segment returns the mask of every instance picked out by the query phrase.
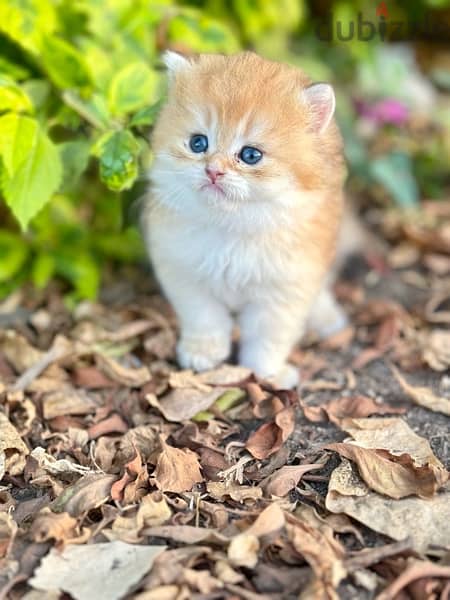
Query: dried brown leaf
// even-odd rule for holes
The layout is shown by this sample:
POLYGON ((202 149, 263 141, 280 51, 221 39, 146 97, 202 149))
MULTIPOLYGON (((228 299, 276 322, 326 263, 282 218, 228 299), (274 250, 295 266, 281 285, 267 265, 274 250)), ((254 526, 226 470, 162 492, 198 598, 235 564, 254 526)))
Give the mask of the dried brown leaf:
POLYGON ((119 540, 129 543, 139 543, 143 541, 142 532, 144 528, 156 527, 162 525, 170 519, 172 512, 161 492, 157 492, 143 497, 140 502, 138 509, 133 514, 125 513, 116 517, 113 522, 111 530, 103 530, 103 535, 111 540, 119 540))
POLYGON ((72 485, 67 487, 61 495, 56 498, 52 505, 52 509, 57 512, 64 511, 73 517, 77 517, 87 512, 104 504, 111 496, 111 487, 116 480, 116 476, 101 473, 85 475, 72 485))
POLYGON ((450 399, 435 395, 431 389, 424 386, 411 386, 395 367, 391 364, 391 370, 404 391, 415 403, 434 412, 440 412, 450 417, 450 399))
POLYGON ((106 543, 77 546, 69 546, 61 552, 53 550, 43 559, 30 582, 33 587, 40 590, 53 590, 57 589, 66 592, 76 600, 87 600, 91 598, 98 600, 118 600, 126 596, 128 591, 150 570, 154 559, 165 550, 165 546, 141 546, 126 544, 119 541, 115 541, 106 543))
POLYGON ((195 453, 188 449, 180 449, 169 446, 161 437, 160 441, 162 450, 158 458, 154 474, 155 482, 158 488, 165 492, 180 492, 190 491, 195 484, 203 481, 200 468, 198 457, 195 453))
POLYGON ((16 521, 13 519, 12 515, 5 512, 0 512, 0 561, 9 555, 12 545, 18 529, 16 521))
POLYGON ((278 451, 293 432, 295 423, 295 416, 293 407, 289 407, 282 410, 275 415, 275 421, 270 423, 265 423, 248 438, 246 445, 246 449, 251 453, 254 458, 260 459, 264 459, 278 451))
POLYGON ((72 372, 72 382, 77 386, 89 389, 102 389, 114 387, 117 387, 118 384, 103 374, 101 370, 94 366, 83 366, 75 368, 72 372))
POLYGON ((41 359, 44 353, 33 347, 24 336, 13 330, 0 330, 0 350, 17 373, 21 373, 32 367, 35 364, 41 359))
POLYGON ((262 497, 262 492, 261 488, 247 485, 240 485, 236 482, 230 481, 220 482, 213 482, 211 481, 207 483, 207 490, 210 496, 215 499, 222 502, 228 497, 237 502, 246 503, 253 503, 262 497))
POLYGON ((228 559, 233 566, 238 567, 244 567, 252 569, 257 565, 260 546, 260 544, 257 536, 250 533, 242 533, 232 539, 228 548, 228 559))
POLYGON ((254 568, 258 561, 258 556, 260 545, 260 538, 271 535, 277 534, 285 525, 285 515, 280 507, 277 503, 273 503, 264 509, 250 527, 243 532, 232 538, 228 548, 228 559, 233 566, 254 568))
POLYGON ((70 386, 60 386, 59 389, 48 393, 43 398, 42 403, 44 418, 51 419, 58 416, 67 415, 84 415, 94 413, 98 405, 90 395, 84 389, 76 389, 70 386))
POLYGON ((30 531, 32 539, 36 542, 44 542, 52 539, 58 542, 66 543, 69 539, 77 536, 77 520, 69 515, 67 512, 57 513, 52 512, 49 508, 44 508, 38 514, 34 521, 30 531))
POLYGON ((2 412, 0 412, 0 481, 6 472, 14 476, 20 474, 23 470, 25 466, 25 458, 29 453, 29 451, 16 429, 2 412))
MULTIPOLYGON (((398 578, 393 582, 379 594, 376 596, 376 600, 390 600, 398 597, 402 590, 413 582, 419 579, 432 579, 439 578, 450 579, 450 566, 443 566, 427 561, 421 561, 413 559, 406 570, 400 574, 398 578)), ((432 597, 436 597, 434 593, 432 597)))
POLYGON ((341 544, 335 540, 328 530, 322 532, 315 527, 310 525, 307 521, 289 516, 287 526, 288 537, 295 549, 310 564, 316 578, 310 584, 309 589, 314 588, 318 595, 309 595, 310 591, 305 590, 302 594, 304 598, 328 598, 333 599, 338 598, 336 591, 339 584, 347 575, 344 563, 345 552, 341 544))
POLYGON ((206 386, 200 389, 197 387, 177 387, 170 392, 159 401, 154 394, 150 394, 146 397, 149 403, 160 411, 166 420, 173 422, 182 422, 190 419, 200 412, 206 410, 211 407, 214 403, 227 389, 222 387, 213 388, 206 386))
POLYGON ((426 500, 416 497, 409 497, 394 501, 390 498, 370 491, 364 483, 352 470, 351 465, 348 461, 344 462, 334 470, 331 476, 326 502, 327 509, 334 513, 344 513, 374 530, 397 540, 404 540, 407 536, 411 539, 412 546, 418 553, 425 553, 433 545, 446 547, 450 538, 450 490, 447 483, 447 489, 426 500))
POLYGON ((126 433, 128 429, 128 425, 119 414, 115 413, 109 417, 89 427, 88 432, 90 439, 96 439, 101 436, 106 434, 113 433, 126 433))
POLYGON ((151 375, 149 369, 145 366, 136 368, 123 366, 123 365, 114 359, 102 354, 96 354, 96 362, 98 367, 107 377, 123 386, 133 388, 139 388, 151 380, 151 375))
POLYGON ((323 464, 286 465, 276 471, 261 482, 261 486, 266 496, 275 496, 282 497, 288 494, 292 489, 296 487, 304 474, 312 470, 322 469, 323 464))
POLYGON ((373 490, 395 499, 399 499, 412 495, 417 495, 423 498, 431 498, 446 480, 448 476, 444 476, 442 470, 438 470, 431 465, 417 466, 409 454, 393 455, 385 450, 375 450, 364 448, 348 443, 334 443, 326 447, 355 462, 364 481, 373 490))

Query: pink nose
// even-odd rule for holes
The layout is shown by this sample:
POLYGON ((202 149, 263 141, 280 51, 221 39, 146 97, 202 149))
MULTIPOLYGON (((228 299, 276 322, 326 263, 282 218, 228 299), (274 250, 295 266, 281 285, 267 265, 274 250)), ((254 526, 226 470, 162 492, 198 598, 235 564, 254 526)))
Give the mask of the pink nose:
POLYGON ((207 166, 205 169, 207 175, 211 182, 214 184, 218 178, 223 177, 224 173, 215 168, 207 166))

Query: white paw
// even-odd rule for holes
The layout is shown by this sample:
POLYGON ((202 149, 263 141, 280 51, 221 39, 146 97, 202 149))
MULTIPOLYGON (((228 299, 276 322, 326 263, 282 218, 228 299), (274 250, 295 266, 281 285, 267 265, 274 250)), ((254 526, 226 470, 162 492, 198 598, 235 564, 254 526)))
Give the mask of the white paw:
POLYGON ((316 323, 315 331, 321 339, 325 339, 337 333, 346 328, 349 324, 349 320, 346 314, 339 308, 332 316, 330 319, 330 315, 326 318, 320 323, 316 323))
POLYGON ((187 369, 192 369, 196 371, 204 371, 212 369, 227 359, 230 352, 230 340, 224 336, 214 336, 200 335, 198 336, 186 336, 182 337, 177 346, 177 355, 178 361, 181 367, 187 369))
POLYGON ((280 389, 290 389, 295 388, 299 385, 300 381, 299 369, 290 364, 286 364, 277 375, 269 378, 268 377, 268 381, 276 387, 280 389))

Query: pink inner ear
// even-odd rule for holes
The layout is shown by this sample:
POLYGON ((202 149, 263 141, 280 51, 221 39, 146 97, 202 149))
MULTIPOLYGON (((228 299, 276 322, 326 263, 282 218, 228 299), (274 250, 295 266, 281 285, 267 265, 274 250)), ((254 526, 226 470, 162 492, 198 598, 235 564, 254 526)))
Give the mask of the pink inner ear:
POLYGON ((311 122, 311 127, 315 132, 320 133, 324 131, 328 126, 334 113, 335 105, 335 98, 333 88, 327 84, 314 84, 303 90, 303 96, 310 110, 311 122))

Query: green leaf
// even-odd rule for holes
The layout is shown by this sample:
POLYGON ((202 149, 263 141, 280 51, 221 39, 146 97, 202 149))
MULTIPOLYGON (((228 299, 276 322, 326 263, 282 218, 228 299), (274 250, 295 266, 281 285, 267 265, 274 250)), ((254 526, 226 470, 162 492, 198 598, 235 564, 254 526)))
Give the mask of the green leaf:
POLYGON ((4 166, 1 183, 4 196, 8 205, 24 230, 30 221, 49 200, 60 184, 62 172, 61 160, 57 148, 40 128, 37 122, 30 118, 10 113, 0 118, 0 153, 4 166))
POLYGON ((131 187, 137 176, 138 172, 138 158, 141 146, 129 130, 122 130, 107 133, 99 139, 93 150, 94 155, 98 157, 100 161, 100 176, 102 181, 113 191, 119 191, 127 189, 131 187))
POLYGON ((56 86, 62 89, 71 88, 80 88, 91 85, 91 77, 83 57, 79 50, 66 41, 54 36, 46 36, 43 41, 41 47, 41 56, 42 62, 50 78, 56 86))
POLYGON ((82 251, 76 252, 63 252, 56 257, 56 271, 67 279, 74 285, 76 293, 80 298, 95 299, 100 281, 100 271, 99 266, 91 255, 82 251))
POLYGON ((108 102, 111 112, 116 115, 122 115, 136 110, 146 105, 151 104, 156 100, 158 81, 158 75, 153 71, 143 62, 135 62, 120 70, 112 80, 108 93, 108 102))
POLYGON ((33 112, 33 107, 29 97, 27 95, 21 88, 19 85, 9 78, 2 75, 0 75, 0 113, 8 111, 21 112, 33 112))
POLYGON ((31 276, 33 283, 38 289, 42 289, 46 287, 54 273, 56 264, 55 259, 53 256, 45 252, 40 252, 33 261, 31 276))
POLYGON ((0 0, 0 31, 2 31, 17 43, 27 50, 37 54, 42 40, 44 38, 55 30, 57 26, 57 18, 53 0, 0 0))
POLYGON ((163 103, 162 99, 153 105, 145 107, 140 110, 133 115, 130 121, 130 127, 148 126, 153 124, 161 109, 163 103))
POLYGON ((10 280, 18 273, 25 263, 29 254, 28 248, 24 240, 19 236, 4 230, 0 230, 0 254, 1 258, 0 263, 0 283, 8 282, 10 280))
POLYGON ((236 52, 239 48, 239 43, 229 27, 224 23, 206 16, 197 10, 189 8, 182 8, 170 21, 168 28, 168 35, 170 40, 179 44, 182 44, 196 52, 236 52))
POLYGON ((392 152, 392 153, 376 158, 369 164, 369 173, 373 179, 384 187, 398 205, 404 208, 408 208, 417 206, 419 199, 419 192, 417 183, 413 173, 413 168, 411 158, 407 155, 400 152, 392 152))
POLYGON ((76 93, 71 90, 67 90, 63 92, 63 99, 66 104, 93 126, 99 129, 105 129, 108 125, 110 121, 110 115, 103 97, 97 94, 93 94, 92 98, 88 101, 82 100, 76 93))
POLYGON ((77 184, 82 174, 85 170, 88 164, 90 152, 90 141, 83 139, 76 139, 59 145, 59 148, 63 165, 63 185, 68 188, 73 187, 77 184))
POLYGON ((4 56, 0 56, 0 72, 6 74, 16 80, 20 80, 24 79, 30 75, 28 68, 23 65, 19 65, 11 61, 4 56))

